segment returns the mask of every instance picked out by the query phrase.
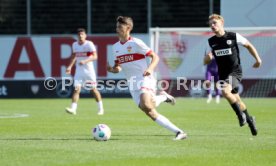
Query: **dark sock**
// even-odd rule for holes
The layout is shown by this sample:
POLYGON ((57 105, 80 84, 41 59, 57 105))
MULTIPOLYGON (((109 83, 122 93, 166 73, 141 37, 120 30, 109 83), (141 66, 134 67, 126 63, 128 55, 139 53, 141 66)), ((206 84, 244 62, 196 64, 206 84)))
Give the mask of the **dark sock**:
POLYGON ((238 102, 231 104, 232 109, 234 110, 237 116, 241 116, 241 111, 239 105, 236 103, 238 102))
POLYGON ((247 109, 246 109, 242 112, 245 113, 247 121, 248 120, 250 119, 250 116, 248 112, 247 113, 247 109))

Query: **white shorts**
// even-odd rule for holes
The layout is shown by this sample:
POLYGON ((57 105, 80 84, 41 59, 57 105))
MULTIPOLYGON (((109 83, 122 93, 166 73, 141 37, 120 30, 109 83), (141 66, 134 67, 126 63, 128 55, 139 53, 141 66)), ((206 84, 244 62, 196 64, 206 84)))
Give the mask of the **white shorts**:
POLYGON ((78 86, 86 88, 93 89, 97 87, 97 82, 96 78, 95 73, 94 73, 76 72, 75 76, 74 77, 74 87, 80 87, 78 86))
POLYGON ((149 93, 153 98, 156 94, 156 82, 155 78, 151 77, 144 77, 144 79, 136 82, 140 82, 138 87, 140 88, 138 89, 130 90, 131 95, 133 99, 137 105, 138 107, 140 103, 140 95, 143 93, 149 93))

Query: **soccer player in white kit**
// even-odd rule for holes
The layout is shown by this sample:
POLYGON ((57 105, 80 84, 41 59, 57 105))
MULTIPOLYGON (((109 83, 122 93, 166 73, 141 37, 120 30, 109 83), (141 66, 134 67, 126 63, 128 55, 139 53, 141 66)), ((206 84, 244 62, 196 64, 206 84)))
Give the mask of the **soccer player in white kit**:
POLYGON ((73 52, 71 61, 66 70, 66 74, 70 74, 73 66, 76 62, 76 72, 74 78, 74 86, 75 88, 72 97, 72 102, 71 107, 68 107, 65 109, 67 113, 74 114, 75 116, 77 109, 77 103, 79 99, 80 92, 82 87, 87 88, 92 92, 94 96, 98 106, 98 115, 103 115, 104 113, 103 104, 102 100, 101 95, 97 89, 97 85, 96 76, 93 64, 93 61, 97 60, 97 54, 96 49, 93 43, 93 42, 86 40, 86 33, 85 29, 81 28, 80 27, 77 31, 78 35, 78 41, 77 41, 72 44, 72 48, 73 52))
POLYGON ((176 126, 165 117, 156 111, 156 107, 162 102, 168 102, 174 105, 175 100, 172 96, 163 91, 160 95, 156 96, 156 80, 153 74, 154 70, 158 63, 159 57, 141 40, 130 36, 130 33, 133 28, 133 22, 132 18, 123 16, 119 16, 117 19, 116 29, 119 39, 119 41, 113 45, 113 54, 116 58, 114 67, 111 67, 108 63, 107 69, 109 72, 116 73, 120 72, 122 70, 126 76, 128 81, 130 92, 134 101, 144 113, 161 126, 166 128, 176 134, 175 140, 181 140, 187 138, 187 134, 182 130, 176 126), (146 57, 152 58, 150 64, 147 63, 146 57))

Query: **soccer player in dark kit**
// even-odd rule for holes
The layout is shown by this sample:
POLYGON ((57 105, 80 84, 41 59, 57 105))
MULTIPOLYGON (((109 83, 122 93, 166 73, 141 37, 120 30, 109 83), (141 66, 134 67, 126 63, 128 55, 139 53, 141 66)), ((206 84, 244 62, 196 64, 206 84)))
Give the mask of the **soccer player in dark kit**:
POLYGON ((218 66, 219 79, 225 83, 220 85, 222 85, 222 94, 227 100, 238 117, 239 124, 242 128, 247 122, 253 136, 257 136, 257 130, 255 122, 255 117, 249 115, 248 111, 245 104, 242 101, 238 93, 238 85, 242 78, 242 69, 240 63, 240 58, 238 45, 241 45, 246 48, 249 52, 255 59, 255 63, 253 64, 253 68, 259 68, 262 62, 255 47, 245 38, 238 33, 232 32, 228 32, 224 30, 224 21, 223 17, 217 14, 213 14, 209 16, 209 25, 212 31, 215 35, 208 39, 208 46, 206 51, 206 55, 204 59, 204 64, 208 64, 214 57, 216 61, 218 66))

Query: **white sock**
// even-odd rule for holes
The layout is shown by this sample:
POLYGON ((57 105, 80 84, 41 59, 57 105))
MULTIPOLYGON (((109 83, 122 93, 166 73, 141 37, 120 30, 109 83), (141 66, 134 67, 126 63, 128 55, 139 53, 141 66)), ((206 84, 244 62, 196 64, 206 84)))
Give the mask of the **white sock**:
POLYGON ((75 110, 77 109, 77 103, 73 102, 71 105, 71 107, 74 111, 75 110))
POLYGON ((175 133, 180 132, 184 132, 176 126, 165 117, 163 115, 159 114, 155 121, 156 122, 161 126, 166 128, 171 131, 175 133))
POLYGON ((99 110, 103 110, 103 103, 104 102, 100 101, 98 103, 97 101, 98 109, 99 110))
POLYGON ((155 96, 155 104, 157 108, 162 102, 163 102, 167 100, 167 97, 164 95, 157 95, 159 96, 155 96))

